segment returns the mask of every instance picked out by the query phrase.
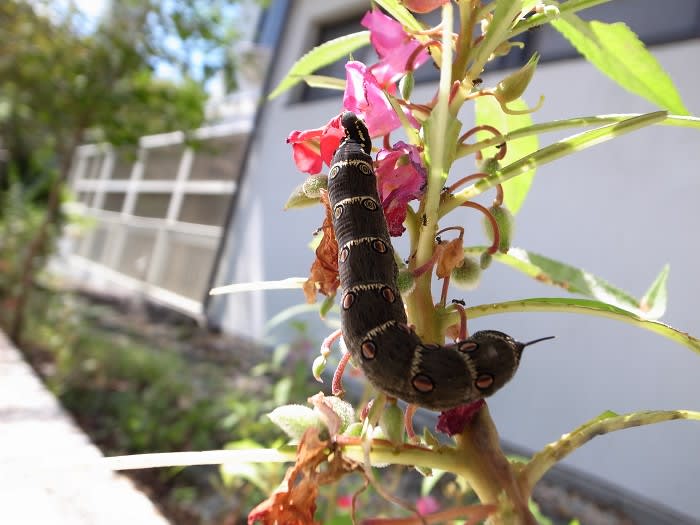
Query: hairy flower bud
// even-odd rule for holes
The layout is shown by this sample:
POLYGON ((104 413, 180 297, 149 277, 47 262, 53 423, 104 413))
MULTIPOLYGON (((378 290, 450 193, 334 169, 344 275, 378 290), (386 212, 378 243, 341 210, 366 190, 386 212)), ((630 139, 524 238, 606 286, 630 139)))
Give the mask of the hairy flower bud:
POLYGON ((451 283, 464 290, 471 290, 477 287, 480 280, 482 270, 478 261, 474 258, 466 255, 461 265, 453 269, 451 275, 451 283))
MULTIPOLYGON (((488 210, 494 218, 498 227, 500 236, 498 248, 498 252, 507 253, 511 245, 514 225, 514 218, 511 212, 505 206, 491 206, 488 210)), ((489 240, 493 241, 494 235, 493 229, 490 222, 485 217, 483 221, 485 232, 489 240)))
POLYGON ((406 269, 402 269, 398 271, 397 280, 397 285, 399 292, 403 295, 410 294, 414 290, 415 286, 415 278, 413 274, 410 270, 406 269))

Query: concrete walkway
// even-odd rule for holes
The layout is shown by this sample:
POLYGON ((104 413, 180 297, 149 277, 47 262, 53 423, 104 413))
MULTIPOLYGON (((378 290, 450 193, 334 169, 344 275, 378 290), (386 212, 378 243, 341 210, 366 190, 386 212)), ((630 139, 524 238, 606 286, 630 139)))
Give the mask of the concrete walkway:
POLYGON ((101 453, 78 428, 4 335, 0 331, 0 525, 164 525, 168 524, 147 497, 134 488, 126 478, 115 474, 95 461, 101 457, 101 453))

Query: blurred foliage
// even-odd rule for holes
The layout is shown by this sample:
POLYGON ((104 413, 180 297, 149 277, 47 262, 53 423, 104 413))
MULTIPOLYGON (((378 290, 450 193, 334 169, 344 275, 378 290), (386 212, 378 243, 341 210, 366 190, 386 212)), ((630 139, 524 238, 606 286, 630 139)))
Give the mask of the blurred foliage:
MULTIPOLYGON (((308 357, 316 342, 310 341, 304 327, 299 327, 293 343, 272 348, 272 357, 260 365, 258 357, 236 347, 226 348, 219 361, 196 350, 205 338, 218 336, 205 335, 189 325, 168 324, 154 330, 154 325, 132 311, 122 312, 112 306, 93 303, 78 295, 41 288, 31 298, 23 351, 51 389, 82 427, 107 455, 218 449, 237 443, 257 443, 265 447, 282 444, 282 432, 264 415, 279 404, 306 397, 317 390, 308 375, 308 357)), ((151 493, 166 510, 173 523, 218 523, 223 521, 206 521, 202 516, 220 512, 230 516, 243 516, 262 494, 256 484, 224 483, 213 466, 134 472, 139 481, 148 484, 151 493)))
MULTIPOLYGON (((11 321, 11 315, 15 308, 15 304, 27 247, 30 241, 36 234, 37 229, 43 220, 43 208, 35 202, 37 193, 42 191, 49 177, 45 177, 29 188, 18 182, 15 172, 10 172, 9 177, 9 186, 4 190, 0 187, 0 328, 7 329, 11 321)), ((55 240, 56 229, 51 227, 44 249, 32 259, 33 270, 38 271, 44 264, 47 254, 51 252, 55 240)))
POLYGON ((35 202, 45 205, 46 212, 26 246, 18 266, 21 270, 11 296, 0 296, 1 300, 15 309, 7 334, 17 343, 22 337, 27 303, 37 271, 52 245, 53 234, 62 221, 60 209, 61 197, 76 147, 86 141, 106 141, 118 146, 137 143, 140 136, 179 129, 190 130, 199 127, 204 119, 205 83, 216 71, 230 69, 231 46, 236 37, 234 21, 240 4, 251 0, 230 1, 174 0, 168 2, 127 0, 109 3, 106 12, 92 26, 70 2, 65 10, 46 0, 6 0, 0 3, 0 190, 10 188, 10 172, 25 188, 34 188, 43 180, 42 191, 32 193, 35 202), (170 69, 173 80, 166 80, 156 75, 157 69, 170 69))

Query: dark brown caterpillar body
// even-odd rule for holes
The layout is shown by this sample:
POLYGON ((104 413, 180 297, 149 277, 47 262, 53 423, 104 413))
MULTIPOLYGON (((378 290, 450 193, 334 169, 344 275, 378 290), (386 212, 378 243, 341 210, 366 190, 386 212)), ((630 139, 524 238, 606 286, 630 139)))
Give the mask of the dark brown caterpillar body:
POLYGON ((513 377, 519 363, 523 348, 532 343, 519 343, 506 334, 496 331, 481 331, 462 341, 444 346, 423 343, 408 325, 404 306, 396 284, 397 268, 386 222, 378 195, 371 155, 371 140, 365 125, 352 113, 346 111, 341 118, 346 135, 334 156, 328 179, 328 191, 333 214, 333 223, 339 247, 339 268, 342 291, 341 308, 341 322, 343 338, 354 359, 361 367, 371 384, 387 394, 430 409, 445 410, 491 395, 513 377))

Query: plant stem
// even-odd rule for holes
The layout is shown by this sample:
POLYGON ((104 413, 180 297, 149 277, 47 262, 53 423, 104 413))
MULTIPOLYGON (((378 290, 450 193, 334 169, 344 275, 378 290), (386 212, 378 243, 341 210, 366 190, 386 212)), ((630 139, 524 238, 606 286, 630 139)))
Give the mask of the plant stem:
POLYGON ((490 188, 542 165, 641 128, 663 121, 669 114, 664 111, 658 111, 603 126, 568 137, 543 148, 516 161, 457 193, 451 198, 446 200, 440 207, 440 216, 444 216, 445 214, 490 188))
MULTIPOLYGON (((473 154, 488 147, 542 133, 577 127, 581 127, 618 122, 643 115, 638 113, 630 113, 628 114, 612 114, 576 117, 568 119, 557 120, 520 128, 503 135, 499 134, 487 139, 471 144, 462 144, 457 148, 456 159, 473 154)), ((696 128, 700 129, 700 118, 691 116, 669 115, 664 119, 656 124, 661 125, 696 128)))
POLYGON ((648 411, 632 413, 624 415, 604 415, 586 423, 572 432, 564 435, 558 440, 548 445, 541 451, 533 456, 532 460, 520 471, 519 478, 523 490, 529 494, 534 486, 552 466, 572 452, 597 436, 616 431, 634 427, 653 424, 661 422, 684 419, 700 421, 700 413, 686 410, 675 410, 673 411, 648 411))
MULTIPOLYGON (((531 298, 492 304, 478 305, 466 309, 468 317, 471 319, 494 314, 520 312, 553 312, 585 314, 617 320, 651 331, 685 346, 700 355, 700 339, 675 329, 661 322, 645 319, 621 308, 594 300, 569 298, 531 298)), ((450 312, 449 317, 443 320, 448 326, 459 321, 456 312, 450 312)))
POLYGON ((528 509, 528 495, 522 493, 517 480, 508 460, 500 447, 498 434, 489 412, 485 404, 467 425, 462 433, 455 438, 460 456, 459 465, 451 467, 453 472, 464 477, 476 493, 481 503, 500 503, 504 494, 512 508, 508 510, 518 517, 517 523, 525 525, 534 525, 538 524, 528 509))
MULTIPOLYGON (((425 222, 420 225, 417 244, 411 247, 412 253, 415 249, 415 265, 420 266, 432 258, 434 247, 434 238, 437 225, 440 195, 447 173, 445 140, 449 117, 449 98, 451 87, 453 10, 451 3, 442 6, 442 24, 443 30, 442 39, 441 72, 436 104, 430 116, 426 134, 425 159, 428 167, 427 186, 418 214, 421 218, 425 215, 425 222)), ((439 325, 436 320, 431 288, 431 280, 432 272, 427 272, 416 280, 416 289, 407 299, 408 318, 416 325, 417 333, 427 342, 440 342, 443 334, 439 333, 439 325)))

